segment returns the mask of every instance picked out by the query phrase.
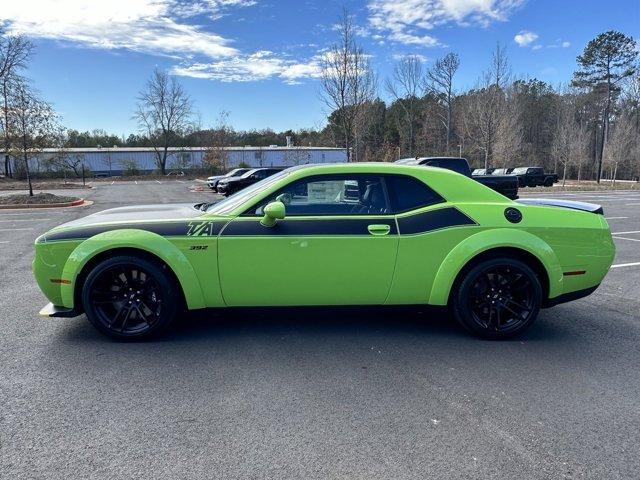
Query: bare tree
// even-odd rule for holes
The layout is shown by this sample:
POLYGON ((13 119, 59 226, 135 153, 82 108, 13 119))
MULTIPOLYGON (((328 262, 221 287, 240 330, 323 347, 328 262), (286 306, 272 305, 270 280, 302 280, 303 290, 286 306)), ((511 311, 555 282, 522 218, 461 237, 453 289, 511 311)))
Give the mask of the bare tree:
POLYGON ((204 162, 212 166, 215 171, 220 172, 225 172, 229 169, 228 160, 229 155, 228 148, 233 131, 228 122, 229 112, 223 111, 219 114, 216 126, 210 132, 209 144, 204 154, 204 162))
POLYGON ((326 52, 321 63, 321 75, 322 99, 330 110, 334 113, 333 118, 342 136, 342 142, 347 152, 347 161, 352 160, 351 150, 353 146, 357 118, 364 105, 373 99, 376 89, 376 77, 371 67, 369 57, 355 41, 355 28, 352 18, 345 8, 338 24, 339 41, 326 52))
POLYGON ((498 42, 495 49, 492 54, 491 62, 489 68, 484 73, 486 85, 492 85, 497 88, 502 90, 506 89, 510 82, 512 77, 510 63, 506 51, 506 47, 502 45, 498 42))
POLYGON ((638 140, 638 133, 634 127, 633 118, 627 113, 623 113, 611 126, 611 130, 605 153, 604 164, 610 167, 612 182, 615 185, 619 165, 625 163, 629 162, 637 150, 638 140))
POLYGON ((12 177, 10 155, 11 146, 10 141, 11 138, 9 133, 11 129, 9 106, 10 100, 9 96, 12 89, 12 83, 16 82, 18 73, 25 67, 34 49, 33 44, 23 36, 6 36, 0 27, 0 94, 2 97, 2 116, 0 119, 0 132, 2 135, 2 144, 4 152, 4 171, 7 176, 12 177))
POLYGON ((562 185, 565 186, 569 167, 576 167, 578 170, 578 180, 580 180, 581 169, 585 159, 588 154, 589 134, 585 127, 576 120, 576 108, 572 101, 571 97, 567 97, 569 101, 565 101, 560 105, 559 110, 556 129, 553 138, 551 148, 551 154, 555 163, 559 163, 563 167, 562 180, 562 185))
POLYGON ((511 76, 509 63, 505 48, 498 43, 492 55, 492 59, 489 68, 484 73, 479 86, 467 94, 466 111, 463 117, 463 127, 466 135, 484 155, 484 168, 487 169, 493 157, 493 151, 500 126, 507 129, 511 121, 503 119, 507 111, 506 92, 511 76))
POLYGON ((156 69, 144 89, 140 92, 136 111, 134 115, 141 129, 148 137, 155 152, 157 165, 163 175, 166 174, 166 167, 168 150, 172 143, 191 126, 193 116, 191 99, 174 77, 169 77, 167 73, 160 71, 156 69))
POLYGON ((460 63, 459 56, 455 53, 449 53, 445 56, 437 60, 432 68, 428 72, 428 82, 426 86, 429 91, 433 92, 444 106, 445 114, 442 120, 444 124, 446 133, 446 152, 450 152, 450 145, 453 113, 454 89, 453 83, 455 75, 459 67, 460 63))
POLYGON ((407 151, 410 157, 414 154, 414 147, 415 143, 414 136, 415 123, 419 113, 420 98, 422 94, 425 82, 422 63, 422 59, 415 55, 403 56, 394 66, 392 78, 386 80, 385 87, 388 92, 398 103, 402 108, 404 120, 401 124, 401 131, 405 129, 408 134, 407 151))
POLYGON ((29 195, 33 197, 33 191, 29 166, 29 160, 51 143, 51 139, 61 134, 61 128, 58 117, 50 104, 39 98, 24 79, 20 79, 12 84, 9 106, 11 146, 11 156, 22 159, 29 188, 29 195))
POLYGON ((467 141, 481 152, 484 158, 484 169, 489 168, 493 153, 493 149, 503 108, 504 98, 501 90, 493 85, 483 84, 466 94, 462 103, 461 117, 464 135, 467 141))
POLYGON ((506 168, 514 163, 519 157, 523 141, 523 135, 520 108, 512 88, 507 91, 507 97, 501 109, 499 122, 497 123, 496 133, 493 144, 493 153, 494 159, 501 162, 502 168, 506 168))

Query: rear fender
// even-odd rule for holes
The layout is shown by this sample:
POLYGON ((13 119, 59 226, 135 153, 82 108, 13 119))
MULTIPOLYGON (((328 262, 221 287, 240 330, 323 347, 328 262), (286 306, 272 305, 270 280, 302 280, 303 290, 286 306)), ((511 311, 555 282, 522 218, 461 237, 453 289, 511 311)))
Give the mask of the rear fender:
POLYGON ((558 258, 550 246, 540 238, 524 230, 508 229, 495 229, 482 231, 467 238, 450 251, 438 269, 429 298, 429 304, 436 305, 447 305, 450 292, 456 277, 466 264, 479 254, 495 248, 514 248, 526 251, 540 260, 546 270, 549 281, 549 299, 562 293, 563 286, 563 279, 562 270, 558 258))
POLYGON ((205 305, 203 293, 195 272, 193 268, 183 253, 167 239, 155 233, 134 229, 120 229, 106 232, 93 236, 78 245, 68 258, 64 266, 62 278, 71 280, 70 284, 61 284, 61 294, 64 307, 74 308, 74 294, 77 278, 86 264, 97 255, 106 251, 121 248, 132 248, 145 251, 156 256, 166 263, 176 276, 179 282, 189 309, 203 308, 205 305))

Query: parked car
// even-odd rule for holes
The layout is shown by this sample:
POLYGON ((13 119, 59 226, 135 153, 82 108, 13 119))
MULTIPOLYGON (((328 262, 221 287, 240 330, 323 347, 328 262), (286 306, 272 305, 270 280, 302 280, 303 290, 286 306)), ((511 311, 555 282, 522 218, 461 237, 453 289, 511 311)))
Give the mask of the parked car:
MULTIPOLYGON (((416 158, 407 158, 396 161, 396 163, 408 165, 417 165, 430 166, 448 169, 469 177, 511 199, 518 199, 518 180, 511 176, 506 175, 502 176, 490 174, 472 174, 469 164, 465 158, 451 157, 418 157, 416 158)), ((483 168, 479 170, 486 172, 483 168)))
POLYGON ((517 176, 520 187, 531 187, 540 186, 551 187, 553 184, 558 182, 558 175, 554 173, 545 173, 543 167, 517 167, 519 168, 514 168, 511 174, 517 176))
POLYGON ((207 183, 208 187, 214 191, 216 191, 217 185, 220 180, 224 178, 236 177, 241 175, 251 169, 249 168, 235 168, 223 175, 211 176, 207 178, 207 183))
POLYGON ((512 168, 495 168, 491 173, 491 175, 507 175, 511 174, 514 169, 512 168))
POLYGON ((246 187, 283 170, 285 167, 269 167, 267 168, 257 168, 246 171, 245 173, 239 176, 222 179, 217 183, 217 192, 225 196, 228 196, 246 187))
POLYGON ((443 169, 380 163, 297 166, 267 178, 218 203, 132 206, 101 211, 56 227, 36 239, 33 269, 38 285, 50 302, 40 313, 54 317, 73 317, 83 314, 102 333, 120 339, 139 339, 163 332, 183 308, 348 305, 421 305, 449 306, 457 320, 472 333, 485 338, 507 338, 523 332, 535 321, 540 309, 589 295, 600 285, 614 259, 615 247, 600 205, 545 199, 514 202, 466 177, 443 169))

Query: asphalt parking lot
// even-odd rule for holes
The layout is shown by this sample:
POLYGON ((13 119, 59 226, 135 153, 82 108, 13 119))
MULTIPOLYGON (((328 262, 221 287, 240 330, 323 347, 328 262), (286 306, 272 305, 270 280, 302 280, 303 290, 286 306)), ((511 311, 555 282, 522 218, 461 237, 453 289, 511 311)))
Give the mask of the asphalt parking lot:
POLYGON ((211 201, 213 194, 191 192, 187 181, 101 183, 82 195, 95 202, 94 206, 61 210, 0 211, 0 320, 0 478, 345 478, 380 479, 429 478, 638 478, 640 457, 640 192, 560 193, 551 196, 603 204, 619 249, 612 269, 600 289, 588 298, 543 311, 536 325, 518 340, 502 342, 481 341, 467 335, 443 314, 372 310, 359 312, 326 310, 267 313, 201 314, 185 317, 166 338, 152 342, 127 344, 110 341, 98 334, 85 319, 43 319, 36 313, 46 302, 31 276, 32 244, 37 235, 58 224, 96 211, 125 204, 211 201))

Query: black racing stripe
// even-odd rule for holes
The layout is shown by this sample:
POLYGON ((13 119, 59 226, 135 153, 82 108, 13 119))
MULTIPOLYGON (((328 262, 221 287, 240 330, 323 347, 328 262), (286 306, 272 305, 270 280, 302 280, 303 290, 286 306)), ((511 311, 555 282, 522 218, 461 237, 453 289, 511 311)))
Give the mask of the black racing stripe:
POLYGON ((134 229, 148 231, 163 236, 217 236, 222 228, 228 222, 224 221, 200 220, 194 220, 190 221, 147 223, 135 223, 91 226, 67 229, 63 231, 50 233, 45 235, 45 242, 76 239, 86 239, 101 233, 115 230, 128 229, 134 229))
POLYGON ((398 219, 398 224, 401 235, 406 235, 423 233, 445 228, 458 226, 471 225, 478 225, 475 221, 454 207, 448 207, 399 218, 398 219))
POLYGON ((273 227, 264 227, 259 220, 235 220, 229 223, 222 232, 221 236, 311 236, 334 235, 371 235, 368 230, 368 226, 373 224, 378 225, 384 224, 390 227, 390 234, 397 234, 395 221, 387 218, 383 219, 369 218, 365 219, 320 219, 300 220, 286 219, 278 221, 273 227))

